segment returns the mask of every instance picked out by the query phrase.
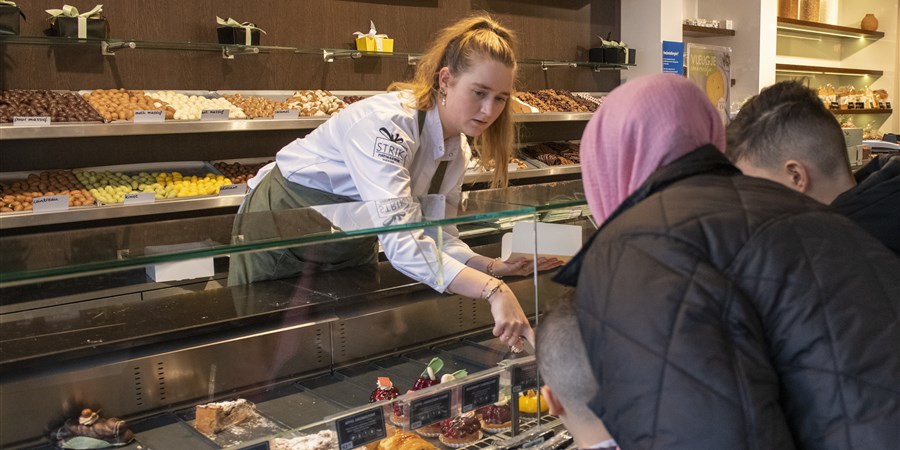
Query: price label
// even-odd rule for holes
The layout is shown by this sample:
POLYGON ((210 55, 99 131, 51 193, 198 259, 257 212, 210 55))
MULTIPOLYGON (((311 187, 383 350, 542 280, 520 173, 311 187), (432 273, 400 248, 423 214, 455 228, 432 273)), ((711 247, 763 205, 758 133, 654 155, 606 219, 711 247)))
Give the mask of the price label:
POLYGON ((448 391, 415 400, 410 402, 410 429, 417 429, 451 417, 451 391, 448 391))
POLYGON ((244 447, 240 450, 270 450, 269 441, 259 443, 245 447, 244 447))
POLYGON ((220 121, 229 119, 228 109, 205 109, 201 111, 201 121, 220 121))
POLYGON ((512 390, 513 393, 518 393, 528 389, 533 389, 538 387, 538 374, 536 361, 530 363, 521 365, 514 367, 511 378, 512 390))
POLYGON ((887 107, 886 108, 886 103, 884 102, 879 102, 879 108, 882 109, 886 109, 887 107))
POLYGON ((891 102, 885 102, 886 108, 887 109, 892 109, 892 107, 891 102))
POLYGON ((499 375, 486 379, 477 381, 463 385, 462 390, 462 412, 465 413, 485 405, 496 403, 499 399, 500 377, 499 375))
POLYGON ((831 102, 831 109, 835 110, 839 110, 840 108, 840 106, 838 102, 831 102))
POLYGON ((289 109, 285 110, 274 110, 274 119, 297 119, 299 116, 299 110, 295 109, 289 109))
POLYGON ((227 185, 219 187, 219 195, 222 196, 245 195, 247 191, 247 183, 239 183, 237 184, 227 185))
POLYGON ((147 193, 143 192, 135 192, 131 193, 125 194, 124 199, 124 204, 129 205, 144 204, 151 203, 155 203, 155 193, 151 192, 147 193))
POLYGON ((856 103, 854 102, 848 102, 847 105, 847 109, 849 110, 856 109, 856 103))
POLYGON ((159 110, 135 110, 134 113, 133 122, 138 123, 159 123, 165 121, 165 111, 159 110))
POLYGON ((386 432, 382 408, 378 408, 335 421, 340 450, 349 450, 386 437, 386 432))
POLYGON ((865 103, 863 102, 856 102, 856 109, 865 109, 865 103))
POLYGON ((33 211, 36 212, 64 211, 69 209, 69 194, 64 194, 62 195, 49 196, 34 198, 32 200, 33 211))
POLYGON ((509 163, 508 166, 508 171, 514 171, 518 170, 518 164, 514 163, 509 163))
POLYGON ((51 124, 51 117, 27 117, 15 116, 13 119, 13 126, 47 126, 51 124))

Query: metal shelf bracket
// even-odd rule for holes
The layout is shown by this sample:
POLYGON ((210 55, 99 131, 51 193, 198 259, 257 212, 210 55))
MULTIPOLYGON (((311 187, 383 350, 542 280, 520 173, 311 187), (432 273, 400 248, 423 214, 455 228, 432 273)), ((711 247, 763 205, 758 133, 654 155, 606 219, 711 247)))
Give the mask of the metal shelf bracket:
POLYGON ((576 68, 578 63, 570 62, 555 62, 541 61, 541 69, 545 71, 552 67, 559 67, 576 68))
POLYGON ((412 54, 408 55, 408 64, 412 66, 414 66, 418 64, 422 57, 421 55, 410 55, 412 54))
POLYGON ((136 43, 131 41, 123 42, 115 42, 111 43, 107 41, 101 41, 101 54, 104 56, 114 56, 116 51, 120 49, 132 49, 136 48, 136 43))
POLYGON ((234 47, 222 46, 222 55, 223 59, 233 60, 235 55, 252 54, 259 54, 259 48, 255 47, 234 47))

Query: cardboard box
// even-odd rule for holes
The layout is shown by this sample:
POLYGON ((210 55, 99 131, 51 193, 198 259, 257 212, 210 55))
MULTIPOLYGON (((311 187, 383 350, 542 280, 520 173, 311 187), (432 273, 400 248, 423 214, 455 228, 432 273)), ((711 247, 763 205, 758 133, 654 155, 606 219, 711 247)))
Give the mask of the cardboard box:
MULTIPOLYGON (((217 29, 218 42, 221 44, 244 45, 248 45, 246 39, 246 29, 237 27, 219 26, 217 29)), ((250 37, 251 37, 249 45, 255 46, 260 44, 260 31, 257 29, 250 29, 250 37)))
POLYGON ((373 52, 382 52, 389 53, 393 52, 393 44, 394 40, 390 38, 376 38, 366 36, 362 37, 356 38, 356 44, 357 50, 373 52))
MULTIPOLYGON (((55 22, 51 24, 51 33, 53 36, 79 38, 78 18, 61 16, 56 18, 55 22)), ((109 25, 106 19, 95 19, 89 18, 85 20, 86 34, 85 38, 92 39, 104 39, 108 37, 109 33, 109 25)))
POLYGON ((24 17, 19 8, 15 6, 0 4, 0 35, 18 35, 20 28, 20 17, 24 17))
MULTIPOLYGON (((147 275, 157 282, 164 282, 200 278, 209 278, 215 274, 213 257, 205 257, 187 260, 149 265, 145 268, 147 275)), ((212 242, 197 242, 193 243, 146 247, 145 255, 167 254, 208 248, 212 246, 212 242)))

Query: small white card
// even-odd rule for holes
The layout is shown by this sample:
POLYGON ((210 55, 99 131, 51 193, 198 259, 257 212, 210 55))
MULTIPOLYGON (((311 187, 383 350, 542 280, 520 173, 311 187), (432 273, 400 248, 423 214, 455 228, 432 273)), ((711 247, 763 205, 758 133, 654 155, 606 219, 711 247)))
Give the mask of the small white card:
POLYGON ((274 119, 297 119, 299 116, 299 110, 295 109, 289 109, 285 110, 274 110, 274 119))
POLYGON ((201 113, 201 121, 220 121, 229 119, 229 109, 204 109, 201 113))
POLYGON ((134 115, 133 122, 138 123, 157 123, 165 121, 165 111, 159 110, 135 110, 134 115))
POLYGON ((64 194, 62 195, 49 196, 34 198, 32 199, 33 211, 38 212, 64 211, 69 209, 69 194, 64 194))
POLYGON ((51 125, 51 117, 29 117, 15 116, 13 119, 13 126, 47 126, 51 125))
POLYGON ((227 185, 219 187, 219 196, 245 195, 247 191, 247 183, 239 183, 237 184, 227 185))
POLYGON ((508 171, 514 171, 518 170, 519 167, 517 163, 509 163, 508 166, 508 171))
POLYGON ((125 194, 124 200, 124 204, 129 205, 144 204, 151 203, 155 203, 155 193, 151 192, 134 192, 125 194))

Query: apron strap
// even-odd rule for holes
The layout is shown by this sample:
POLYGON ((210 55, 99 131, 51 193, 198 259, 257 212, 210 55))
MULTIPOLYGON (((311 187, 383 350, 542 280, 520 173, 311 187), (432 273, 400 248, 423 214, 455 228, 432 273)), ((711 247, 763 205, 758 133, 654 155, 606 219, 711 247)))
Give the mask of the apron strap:
MULTIPOLYGON (((439 193, 447 168, 449 161, 445 160, 441 160, 433 176, 430 187, 428 191, 428 195, 434 195, 439 193)), ((423 132, 426 114, 426 111, 420 110, 418 112, 418 123, 420 134, 420 140, 423 132)))

